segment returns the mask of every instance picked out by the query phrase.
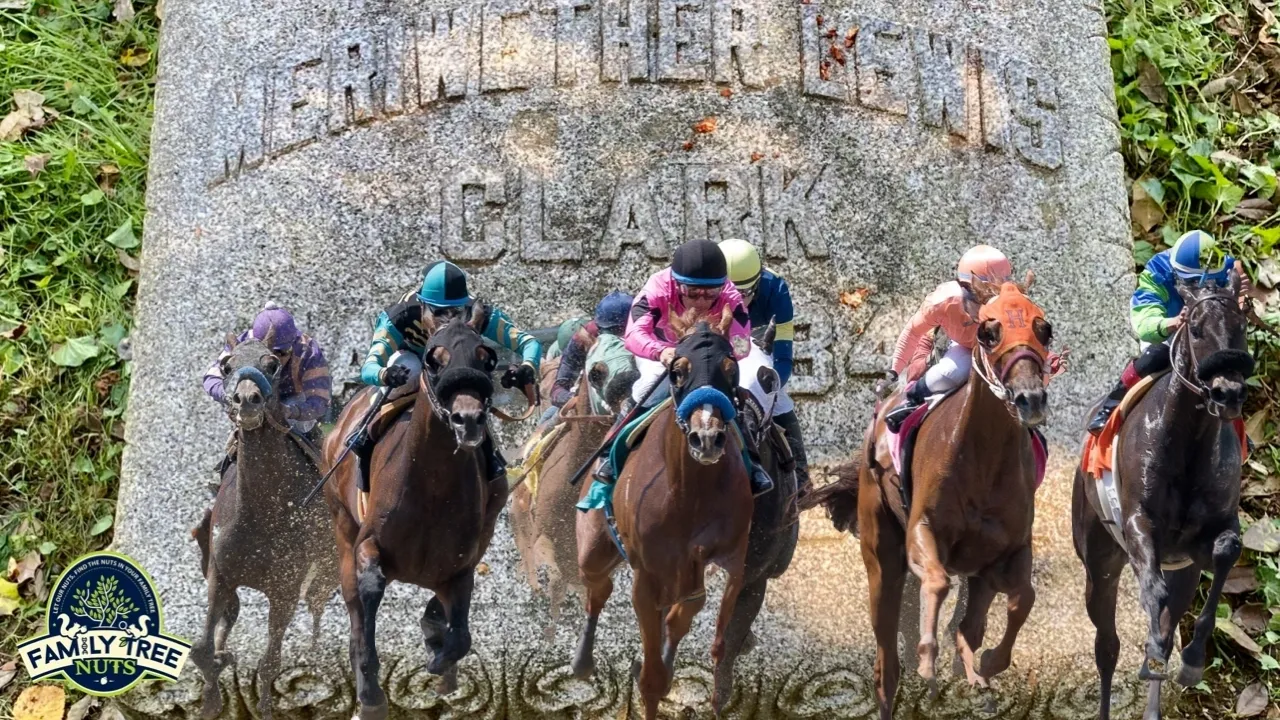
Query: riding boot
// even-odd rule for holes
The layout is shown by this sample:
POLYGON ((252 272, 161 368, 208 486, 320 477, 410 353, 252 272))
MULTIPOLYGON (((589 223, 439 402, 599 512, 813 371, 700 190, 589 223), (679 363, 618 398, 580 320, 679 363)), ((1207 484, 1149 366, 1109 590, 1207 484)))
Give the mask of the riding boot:
POLYGON ((748 462, 749 468, 750 483, 753 497, 758 497, 773 490, 774 488, 774 481, 764 468, 759 456, 753 451, 748 450, 745 458, 748 462))
POLYGON ((507 463, 501 452, 497 448, 490 434, 486 432, 485 438, 482 444, 482 451, 486 458, 489 469, 489 481, 492 482, 500 479, 505 480, 507 469, 507 463))
POLYGON ((803 440, 803 436, 797 414, 794 410, 774 417, 774 421, 784 429, 795 463, 795 467, 797 490, 797 497, 803 497, 808 492, 810 480, 808 469, 807 456, 803 440))
POLYGON ((375 443, 367 429, 350 440, 352 454, 356 457, 357 469, 356 483, 359 491, 366 494, 370 491, 371 463, 372 453, 375 443))
POLYGON ((1109 394, 1102 402, 1098 410, 1087 427, 1088 432, 1096 436, 1102 431, 1113 412, 1117 409, 1129 389, 1122 380, 1117 382, 1109 394))
POLYGON ((919 407, 924 404, 929 394, 928 387, 922 378, 911 383, 904 394, 904 398, 901 405, 884 416, 885 424, 892 433, 898 433, 903 422, 919 407))
POLYGON ((592 474, 592 479, 607 485, 613 485, 616 481, 616 472, 610 458, 606 456, 599 459, 595 470, 592 474))

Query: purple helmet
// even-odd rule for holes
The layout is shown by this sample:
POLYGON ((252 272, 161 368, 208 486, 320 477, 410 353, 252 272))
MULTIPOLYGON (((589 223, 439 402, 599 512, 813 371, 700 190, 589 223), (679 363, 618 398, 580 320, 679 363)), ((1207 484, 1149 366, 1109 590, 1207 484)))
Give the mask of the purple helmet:
POLYGON ((263 342, 272 350, 285 350, 291 347, 300 336, 293 317, 287 310, 273 305, 268 305, 266 309, 259 313, 254 320, 250 336, 263 342))

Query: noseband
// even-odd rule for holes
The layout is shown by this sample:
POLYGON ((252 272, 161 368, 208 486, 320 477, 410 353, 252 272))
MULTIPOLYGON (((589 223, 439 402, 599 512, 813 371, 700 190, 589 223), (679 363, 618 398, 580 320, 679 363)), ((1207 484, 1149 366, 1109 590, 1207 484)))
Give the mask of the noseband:
MULTIPOLYGON (((235 388, 242 380, 251 380, 266 399, 275 398, 275 386, 272 378, 268 378, 263 372, 250 365, 246 365, 235 370, 224 379, 223 384, 224 389, 230 387, 233 393, 235 388)), ((282 422, 269 411, 264 411, 264 416, 268 424, 274 429, 283 433, 288 433, 290 429, 287 423, 282 422)), ((238 412, 235 421, 237 431, 240 431, 238 412)), ((285 366, 281 364, 277 376, 285 366)))
MULTIPOLYGON (((432 371, 425 358, 419 376, 419 382, 420 390, 426 394, 430 403, 433 415, 446 425, 450 425, 449 410, 439 399, 437 386, 445 384, 442 379, 449 374, 449 370, 439 373, 432 371)), ((490 380, 489 392, 484 393, 483 406, 482 425, 487 425, 487 420, 492 410, 492 388, 490 380)), ((458 369, 453 372, 460 373, 459 382, 455 383, 458 387, 452 389, 454 394, 461 390, 462 386, 472 384, 469 380, 474 382, 475 378, 470 377, 470 373, 466 373, 466 377, 460 376, 468 369, 458 369)), ((483 379, 488 380, 487 376, 483 379)))
MULTIPOLYGON (((1186 377, 1180 370, 1176 358, 1171 364, 1173 374, 1180 383, 1203 401, 1206 411, 1215 418, 1219 417, 1226 406, 1214 400, 1202 375, 1201 361, 1196 357, 1193 345, 1188 336, 1185 345, 1189 358, 1194 381, 1186 377)), ((1188 307, 1186 321, 1178 328, 1169 344, 1172 352, 1181 350, 1179 340, 1184 337, 1190 325, 1193 313, 1208 301, 1219 301, 1228 303, 1228 312, 1237 308, 1235 299, 1222 294, 1214 294, 1200 298, 1188 307)), ((1252 373, 1253 361, 1246 351, 1220 350, 1217 352, 1243 352, 1248 359, 1247 363, 1240 363, 1242 372, 1247 376, 1252 373)), ((1213 353, 1208 360, 1212 361, 1213 353)))

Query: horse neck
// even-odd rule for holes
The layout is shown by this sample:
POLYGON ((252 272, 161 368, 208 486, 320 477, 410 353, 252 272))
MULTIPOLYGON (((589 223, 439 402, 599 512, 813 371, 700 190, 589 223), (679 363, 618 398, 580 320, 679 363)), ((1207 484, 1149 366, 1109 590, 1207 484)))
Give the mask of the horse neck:
POLYGON ((1007 403, 996 395, 993 389, 979 374, 976 359, 971 369, 967 386, 958 392, 966 393, 960 417, 961 426, 966 440, 996 437, 1014 437, 1022 428, 1021 422, 1013 416, 1007 403))
MULTIPOLYGON (((410 426, 402 437, 401 446, 396 452, 411 462, 429 462, 435 465, 445 462, 449 462, 456 456, 461 457, 465 452, 458 447, 452 430, 436 416, 433 405, 427 392, 420 388, 416 394, 410 426)), ((412 473, 423 478, 422 482, 428 488, 436 484, 434 480, 443 474, 436 472, 412 473)), ((469 452, 480 452, 476 449, 469 452)))
POLYGON ((274 496, 284 497, 306 482, 294 481, 297 476, 297 463, 289 461, 302 457, 301 452, 285 434, 265 423, 253 431, 239 431, 239 443, 236 466, 237 477, 234 488, 238 508, 253 508, 262 509, 287 506, 271 500, 274 496))

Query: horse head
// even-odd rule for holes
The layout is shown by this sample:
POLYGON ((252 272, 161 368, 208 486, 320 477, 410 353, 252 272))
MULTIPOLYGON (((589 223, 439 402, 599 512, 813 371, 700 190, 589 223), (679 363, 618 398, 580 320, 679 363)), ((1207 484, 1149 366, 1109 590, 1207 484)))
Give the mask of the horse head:
POLYGON ((998 396, 1011 405, 1020 421, 1029 428, 1045 422, 1048 407, 1047 384, 1051 375, 1048 348, 1052 340, 1053 330, 1042 308, 1025 294, 1035 276, 1029 273, 1025 286, 1006 281, 980 309, 977 338, 983 376, 998 396))
POLYGON ((700 463, 708 465, 718 462, 724 454, 728 430, 727 424, 735 419, 739 369, 727 334, 732 321, 731 309, 727 306, 715 326, 705 318, 672 318, 672 328, 683 337, 676 347, 669 374, 677 421, 685 435, 690 455, 700 463))
POLYGON ((232 420, 238 430, 249 431, 259 429, 268 419, 274 427, 287 427, 278 395, 278 382, 286 364, 285 360, 262 341, 250 338, 238 344, 234 335, 228 334, 227 341, 230 352, 220 363, 226 400, 232 420))
POLYGON ((587 376, 592 414, 617 415, 622 409, 623 404, 631 397, 631 388, 639 376, 634 356, 625 347, 622 338, 616 335, 601 333, 587 354, 587 376))
POLYGON ((1174 354, 1183 351, 1178 338, 1183 336, 1193 378, 1181 380, 1208 401, 1211 413, 1226 419, 1240 418, 1246 394, 1246 379, 1253 373, 1254 361, 1248 350, 1246 334, 1247 324, 1246 316, 1239 303, 1241 279, 1237 271, 1232 271, 1223 282, 1200 282, 1178 279, 1174 287, 1185 303, 1185 322, 1169 343, 1174 354))
POLYGON ((423 356, 424 371, 420 377, 421 388, 428 393, 436 417, 451 428, 460 447, 469 449, 477 447, 484 439, 488 413, 494 391, 491 375, 499 363, 496 351, 484 344, 480 333, 487 316, 487 308, 477 301, 464 313, 445 318, 438 318, 430 313, 424 313, 423 321, 428 337, 423 356))

